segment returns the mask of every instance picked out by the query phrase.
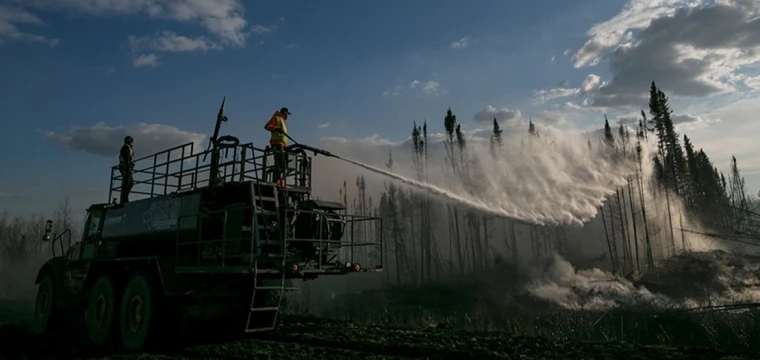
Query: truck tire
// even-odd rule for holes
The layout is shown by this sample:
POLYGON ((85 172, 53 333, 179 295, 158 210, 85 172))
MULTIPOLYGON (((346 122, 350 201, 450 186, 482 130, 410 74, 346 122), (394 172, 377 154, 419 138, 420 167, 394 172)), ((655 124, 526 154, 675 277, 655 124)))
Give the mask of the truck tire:
POLYGON ((101 275, 94 284, 90 292, 86 317, 86 326, 88 337, 91 343, 96 346, 103 346, 111 340, 114 332, 114 320, 116 313, 116 305, 115 288, 110 278, 106 275, 101 275))
POLYGON ((57 306, 57 289, 55 289, 55 282, 52 274, 47 273, 39 283, 34 312, 34 317, 31 323, 31 330, 37 334, 48 334, 54 331, 60 324, 61 313, 57 306))
POLYGON ((156 319, 154 317, 155 294, 150 284, 146 278, 139 274, 135 274, 129 281, 125 287, 123 292, 119 314, 119 330, 122 344, 125 350, 130 351, 136 351, 142 349, 145 345, 149 343, 155 332, 156 319))

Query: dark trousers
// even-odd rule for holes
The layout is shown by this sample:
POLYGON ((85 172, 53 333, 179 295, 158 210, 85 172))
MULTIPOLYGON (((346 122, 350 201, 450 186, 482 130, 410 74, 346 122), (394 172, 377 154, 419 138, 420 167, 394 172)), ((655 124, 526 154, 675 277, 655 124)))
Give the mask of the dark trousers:
POLYGON ((280 144, 270 144, 273 151, 274 161, 274 167, 272 173, 272 181, 275 182, 282 179, 283 180, 285 179, 287 172, 287 159, 285 150, 284 145, 280 144))
POLYGON ((121 203, 129 202, 128 197, 131 190, 134 184, 133 177, 133 170, 131 166, 120 166, 120 172, 122 176, 122 182, 120 198, 121 203))

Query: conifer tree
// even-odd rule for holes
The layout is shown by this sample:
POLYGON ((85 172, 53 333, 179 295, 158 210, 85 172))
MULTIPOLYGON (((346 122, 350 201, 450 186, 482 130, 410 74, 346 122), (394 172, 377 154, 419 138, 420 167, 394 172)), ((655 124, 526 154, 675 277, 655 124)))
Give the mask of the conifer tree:
POLYGON ((605 118, 604 131, 604 136, 603 141, 606 146, 611 149, 614 145, 614 137, 612 133, 611 128, 608 121, 606 114, 604 117, 605 118))
POLYGON ((493 122, 493 127, 492 134, 490 138, 490 147, 492 156, 497 157, 497 149, 500 149, 502 146, 502 134, 503 130, 501 130, 498 122, 495 116, 493 122))

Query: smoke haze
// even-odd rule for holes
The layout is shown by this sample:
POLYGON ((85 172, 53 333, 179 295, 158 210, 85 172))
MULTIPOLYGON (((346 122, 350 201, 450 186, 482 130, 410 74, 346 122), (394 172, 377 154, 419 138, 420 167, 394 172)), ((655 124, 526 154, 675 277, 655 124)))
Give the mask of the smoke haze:
MULTIPOLYGON (((412 160, 412 150, 408 142, 399 146, 344 142, 326 144, 332 153, 352 159, 357 167, 324 158, 314 161, 315 183, 326 182, 336 190, 317 191, 321 196, 338 195, 339 184, 361 174, 366 177, 370 195, 377 199, 390 182, 414 192, 432 194, 439 199, 500 217, 502 224, 492 224, 486 242, 490 244, 489 257, 511 251, 506 238, 508 218, 518 220, 517 247, 520 281, 507 274, 517 269, 496 268, 490 273, 502 282, 491 285, 502 290, 500 297, 509 298, 516 294, 526 294, 568 309, 602 310, 624 305, 645 304, 664 307, 684 306, 691 307, 706 303, 719 304, 758 300, 758 292, 745 284, 757 280, 757 267, 750 266, 748 247, 699 235, 703 230, 699 222, 687 215, 682 200, 670 194, 668 211, 663 199, 653 195, 653 163, 651 158, 654 144, 642 143, 641 164, 615 156, 598 141, 575 134, 551 132, 551 136, 535 137, 519 134, 505 138, 503 149, 494 158, 487 142, 470 140, 460 161, 468 169, 455 175, 447 159, 451 156, 442 143, 429 143, 427 171, 419 175, 412 160), (617 240, 619 247, 629 246, 629 257, 634 261, 622 265, 626 274, 616 274, 610 266, 611 245, 604 240, 609 223, 604 225, 599 215, 600 208, 609 213, 610 209, 630 211, 632 215, 624 220, 625 226, 638 225, 640 233, 633 240, 630 231, 617 240), (537 266, 535 254, 530 254, 533 229, 529 224, 572 227, 566 229, 568 236, 565 249, 551 248, 537 266), (688 290, 696 284, 682 283, 676 279, 687 279, 695 262, 714 269, 713 273, 694 280, 701 286, 702 292, 688 290), (647 271, 646 251, 651 251, 654 264, 663 269, 647 271), (645 224, 652 237, 648 250, 642 234, 645 224), (611 203, 619 190, 623 194, 622 203, 611 203), (643 207, 649 212, 646 221, 641 213, 643 207), (337 174, 341 180, 330 182, 337 174), (505 229, 502 242, 500 227, 505 229), (426 177, 428 182, 417 180, 426 177), (626 188, 630 180, 633 186, 626 188)), ((454 254, 446 249, 451 235, 446 223, 446 208, 436 207, 432 211, 434 237, 444 258, 456 260, 454 254)), ((368 282, 358 286, 376 287, 368 282)))

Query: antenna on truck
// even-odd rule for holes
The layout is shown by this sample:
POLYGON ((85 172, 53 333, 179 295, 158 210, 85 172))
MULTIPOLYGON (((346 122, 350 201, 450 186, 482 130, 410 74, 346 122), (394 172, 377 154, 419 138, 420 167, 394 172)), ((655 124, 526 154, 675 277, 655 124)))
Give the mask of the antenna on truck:
POLYGON ((219 180, 219 149, 218 138, 221 125, 222 122, 225 122, 229 119, 224 114, 224 109, 226 98, 226 96, 224 96, 219 110, 217 116, 214 132, 212 136, 209 140, 209 144, 203 159, 205 161, 207 153, 211 150, 211 160, 209 178, 209 185, 212 187, 218 184, 219 180))

